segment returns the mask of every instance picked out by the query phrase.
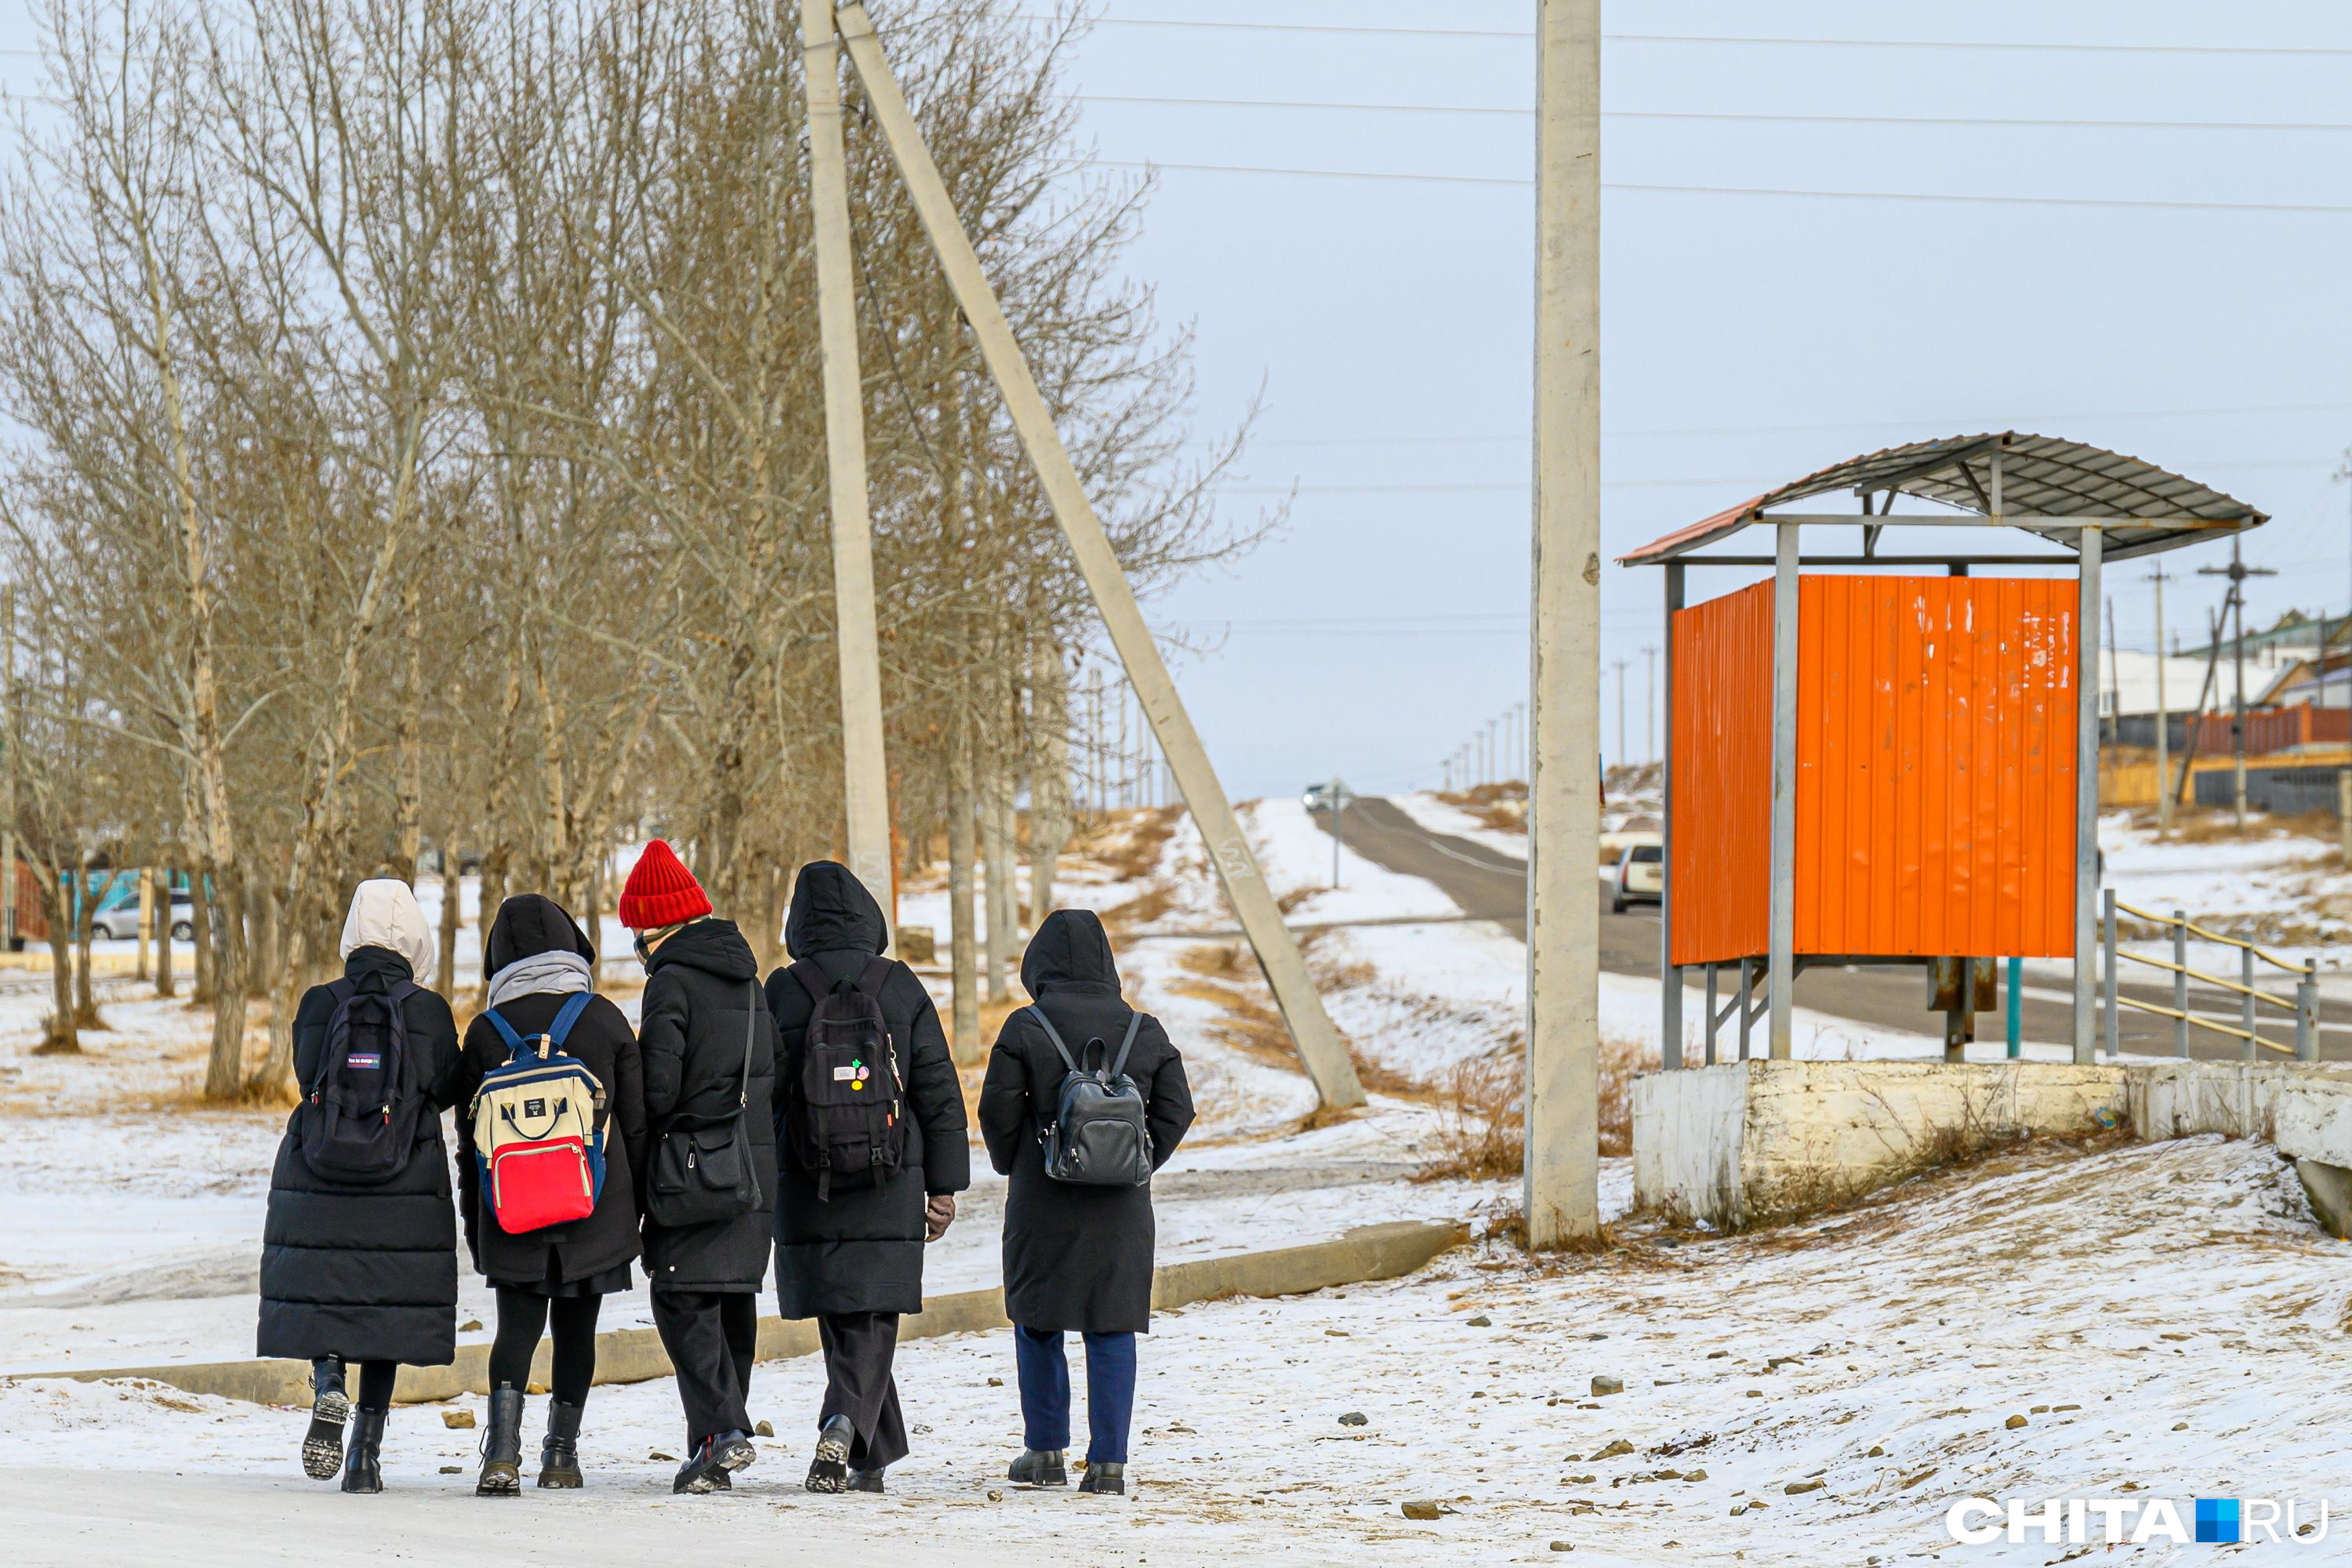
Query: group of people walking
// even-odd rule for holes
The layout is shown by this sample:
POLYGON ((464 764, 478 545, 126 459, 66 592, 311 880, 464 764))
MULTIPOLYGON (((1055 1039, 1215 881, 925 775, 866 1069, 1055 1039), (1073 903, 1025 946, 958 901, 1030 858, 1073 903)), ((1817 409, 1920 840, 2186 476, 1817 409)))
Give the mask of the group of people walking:
MULTIPOLYGON (((527 1394, 548 1389, 536 1485, 562 1489, 584 1485, 580 1447, 602 1302, 646 1270, 656 1327, 676 1371, 688 1441, 675 1492, 722 1491, 757 1456, 748 1404, 771 1253, 781 1315, 817 1322, 826 1376, 806 1489, 876 1492, 909 1444, 892 1366, 901 1315, 921 1311, 924 1248, 948 1232, 972 1174, 963 1089, 931 998, 915 972, 890 958, 883 910, 844 866, 813 861, 797 874, 783 935, 791 961, 761 982, 754 952, 665 842, 653 841, 629 874, 617 910, 646 973, 637 1027, 598 989, 595 944, 560 904, 536 894, 507 898, 484 941, 485 1008, 459 1037, 449 1004, 432 990, 433 936, 407 883, 374 879, 356 889, 341 937, 344 975, 305 994, 293 1024, 300 1093, 274 1165, 262 1259, 258 1353, 310 1362, 314 1401, 301 1451, 306 1473, 355 1493, 382 1490, 382 1446, 399 1366, 455 1362, 457 1226, 498 1306, 478 1494, 520 1493, 527 1394), (440 1116, 456 1110, 455 1203, 440 1116), (547 1374, 533 1373, 540 1344, 552 1332, 547 1374)), ((1031 1005, 1010 1016, 990 1057, 978 1107, 989 1160, 1009 1180, 1003 1250, 1024 1440, 1008 1479, 1025 1485, 1066 1485, 1071 1401, 1065 1335, 1084 1337, 1090 1438, 1080 1490, 1123 1492, 1139 1333, 1148 1331, 1154 1240, 1150 1177, 1181 1142, 1194 1114, 1181 1058, 1157 1020, 1126 1006, 1107 934, 1092 912, 1060 910, 1041 921, 1021 966, 1031 1005)))

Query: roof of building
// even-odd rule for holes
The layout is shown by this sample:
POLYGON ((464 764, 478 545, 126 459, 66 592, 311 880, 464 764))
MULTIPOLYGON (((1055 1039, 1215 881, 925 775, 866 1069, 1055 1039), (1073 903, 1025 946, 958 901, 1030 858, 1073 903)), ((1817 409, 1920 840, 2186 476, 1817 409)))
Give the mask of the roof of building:
MULTIPOLYGON (((1994 518, 2073 549, 2078 528, 2039 520, 2118 519, 2105 528, 2104 559, 2147 554, 2261 525, 2268 515, 2219 490, 2127 455, 2065 439, 2011 431, 1917 441, 1847 459, 1725 509, 1619 558, 1625 564, 1659 563, 1685 556, 1768 519, 1767 509, 1822 494, 1859 493, 1865 510, 1852 517, 1856 525, 1870 525, 1870 512, 1887 516, 1895 494, 1918 498, 1979 518, 1994 518), (2000 455, 2001 501, 1997 512, 1992 500, 1991 459, 2000 455)), ((1907 523, 1942 521, 1935 513, 1891 515, 1907 523)))

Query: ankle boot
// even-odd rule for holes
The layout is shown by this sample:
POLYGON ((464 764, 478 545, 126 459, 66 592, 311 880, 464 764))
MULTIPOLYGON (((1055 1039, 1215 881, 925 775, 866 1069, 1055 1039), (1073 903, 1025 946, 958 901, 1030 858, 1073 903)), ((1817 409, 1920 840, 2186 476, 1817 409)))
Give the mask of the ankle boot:
POLYGON ((382 1489, 380 1453, 388 1411, 360 1408, 355 1412, 344 1465, 341 1490, 347 1493, 380 1493, 382 1489))
POLYGON ((1081 1493, 1102 1495, 1125 1495, 1124 1464, 1120 1462, 1088 1463, 1078 1489, 1081 1493))
POLYGON ((541 1489, 576 1489, 583 1487, 584 1479, 578 1462, 577 1441, 583 1413, 583 1407, 557 1399, 551 1402, 537 1484, 541 1489))
POLYGON ((836 1415, 824 1425, 804 1484, 806 1490, 816 1493, 839 1493, 846 1489, 849 1475, 846 1460, 855 1435, 855 1428, 845 1416, 836 1415))
POLYGON ((344 1363, 338 1357, 324 1357, 313 1363, 312 1382, 314 1400, 310 1422, 302 1443, 302 1461, 305 1473, 313 1479, 332 1479, 341 1471, 344 1453, 344 1430, 350 1417, 350 1403, 345 1391, 344 1363))
POLYGON ((491 1393, 488 1403, 488 1422, 480 1445, 482 1461, 476 1494, 484 1497, 512 1497, 519 1494, 520 1481, 520 1469, 524 1395, 520 1390, 503 1385, 491 1393))
POLYGON ((1035 1487, 1059 1487, 1067 1485, 1066 1450, 1024 1450, 1009 1468, 1008 1478, 1013 1484, 1035 1487))

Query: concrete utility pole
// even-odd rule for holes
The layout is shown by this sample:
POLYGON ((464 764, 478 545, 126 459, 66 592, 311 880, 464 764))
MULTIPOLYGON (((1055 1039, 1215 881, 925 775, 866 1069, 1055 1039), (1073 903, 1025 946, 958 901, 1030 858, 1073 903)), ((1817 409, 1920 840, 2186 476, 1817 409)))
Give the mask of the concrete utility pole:
POLYGON ((1538 22, 1535 450, 1530 686, 1532 763, 1528 783, 1528 996, 1524 1205, 1529 1247, 1548 1249, 1598 1236, 1597 1165, 1598 816, 1600 556, 1600 0, 1539 0, 1538 22))
POLYGON ((871 532, 838 68, 839 53, 831 0, 803 0, 803 48, 825 424, 843 738, 846 853, 852 872, 897 923, 873 578, 871 532))
MULTIPOLYGON (((1303 1064, 1326 1108, 1346 1110, 1366 1101, 1350 1058, 1328 1014, 1192 721, 1051 415, 861 4, 835 6, 835 19, 913 205, 1100 615, 1208 848, 1229 903, 1254 950, 1303 1064)), ((1598 909, 1586 887, 1588 913, 1598 909)))
POLYGON ((5 768, 0 770, 0 948, 12 952, 18 950, 17 793, 19 728, 16 720, 17 694, 15 669, 16 589, 11 585, 0 589, 0 744, 5 747, 5 768))
POLYGON ((2157 731, 2156 736, 2158 821, 2159 837, 2168 837, 2171 825, 2171 792, 2169 788, 2168 692, 2163 602, 2163 585, 2168 576, 2159 563, 2152 566, 2151 577, 2154 592, 2155 630, 2157 653, 2156 687, 2157 731))

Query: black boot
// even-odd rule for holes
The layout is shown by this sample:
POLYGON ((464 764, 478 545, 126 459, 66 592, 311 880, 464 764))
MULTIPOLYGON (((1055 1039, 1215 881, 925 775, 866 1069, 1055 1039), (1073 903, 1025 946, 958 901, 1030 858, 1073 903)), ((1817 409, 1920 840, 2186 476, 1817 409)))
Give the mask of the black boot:
POLYGON ((854 1426, 845 1416, 836 1415, 824 1423, 804 1484, 807 1490, 817 1493, 839 1493, 846 1489, 848 1482, 847 1455, 855 1434, 854 1426))
POLYGON ((1088 1464, 1078 1489, 1081 1493, 1103 1495, 1125 1495, 1124 1463, 1102 1462, 1088 1464))
POLYGON ((482 1460, 476 1495, 483 1497, 513 1497, 519 1495, 524 1394, 510 1386, 499 1386, 489 1394, 488 1426, 480 1443, 482 1460))
POLYGON ((347 1493, 381 1493, 382 1488, 380 1453, 388 1411, 360 1408, 356 1411, 351 1432, 350 1444, 345 1457, 341 1490, 347 1493))
POLYGON ((577 1441, 583 1412, 582 1406, 558 1399, 551 1402, 537 1485, 543 1489, 576 1489, 583 1487, 585 1481, 578 1462, 577 1441))
POLYGON ((882 1494, 886 1491, 884 1470, 878 1469, 853 1469, 848 1472, 846 1491, 882 1494))
POLYGON ((1010 1468, 1007 1478, 1014 1484, 1035 1487, 1059 1487, 1067 1485, 1066 1450, 1024 1450, 1010 1468))
POLYGON ((345 1390, 344 1364, 339 1357, 324 1357, 313 1363, 312 1382, 314 1400, 310 1421, 301 1447, 304 1473, 313 1479, 332 1479, 342 1470, 345 1428, 352 1409, 345 1390))
POLYGON ((692 1448, 688 1458, 674 1478, 673 1493, 703 1495, 719 1489, 731 1489, 731 1475, 718 1460, 713 1439, 707 1438, 692 1448))
POLYGON ((717 1463, 729 1472, 738 1471, 750 1468, 757 1459, 757 1449, 749 1434, 739 1428, 717 1435, 712 1440, 713 1456, 717 1463))

